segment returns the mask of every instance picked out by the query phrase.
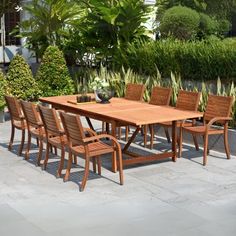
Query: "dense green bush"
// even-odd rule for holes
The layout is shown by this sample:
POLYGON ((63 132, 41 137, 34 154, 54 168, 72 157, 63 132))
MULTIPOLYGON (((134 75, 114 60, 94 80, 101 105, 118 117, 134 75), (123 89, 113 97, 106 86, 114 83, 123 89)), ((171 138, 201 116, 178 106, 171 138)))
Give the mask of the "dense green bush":
POLYGON ((186 7, 179 6, 175 6, 167 10, 166 11, 163 16, 160 23, 160 31, 162 36, 173 36, 174 38, 187 40, 188 39, 194 38, 196 35, 198 30, 200 17, 198 13, 194 10, 190 8, 186 7))
POLYGON ((7 79, 8 84, 10 93, 20 99, 34 101, 32 100, 37 100, 38 97, 40 93, 38 86, 34 78, 33 77, 31 70, 29 66, 21 55, 15 55, 10 64, 6 79, 7 79))
POLYGON ((126 62, 125 67, 133 69, 136 72, 149 75, 156 75, 156 66, 164 77, 169 77, 171 71, 181 74, 183 79, 196 80, 213 80, 219 77, 223 79, 227 78, 232 79, 236 78, 236 47, 232 40, 223 41, 213 39, 215 40, 198 41, 194 42, 194 41, 189 42, 173 40, 165 40, 148 43, 141 43, 137 46, 132 45, 127 49, 126 62))
POLYGON ((3 110, 5 106, 5 102, 4 95, 6 95, 7 91, 7 82, 3 73, 0 68, 0 111, 2 111, 3 110))
POLYGON ((219 25, 217 21, 213 19, 209 16, 203 13, 200 13, 199 16, 200 16, 199 27, 197 35, 199 39, 206 38, 207 36, 217 34, 217 33, 219 29, 219 25))
POLYGON ((37 72, 36 76, 36 80, 38 81, 40 89, 42 92, 42 96, 56 96, 60 95, 73 94, 74 90, 74 85, 69 73, 63 54, 58 48, 57 46, 49 46, 46 50, 43 57, 41 64, 37 72))

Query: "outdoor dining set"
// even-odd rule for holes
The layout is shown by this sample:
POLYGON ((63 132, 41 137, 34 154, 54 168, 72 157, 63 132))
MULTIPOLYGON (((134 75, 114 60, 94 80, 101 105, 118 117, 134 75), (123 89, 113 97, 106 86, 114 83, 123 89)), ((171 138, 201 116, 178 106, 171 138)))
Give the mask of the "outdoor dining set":
POLYGON ((204 141, 203 154, 203 165, 207 165, 207 156, 209 152, 208 145, 209 136, 217 134, 224 134, 224 139, 225 151, 228 159, 230 159, 230 152, 228 144, 228 124, 231 119, 231 111, 233 103, 233 97, 226 97, 213 95, 209 95, 205 112, 203 113, 198 111, 198 107, 201 94, 198 92, 193 92, 181 90, 180 89, 175 107, 169 106, 172 92, 172 88, 154 87, 152 91, 149 103, 143 101, 143 95, 145 90, 145 86, 141 84, 130 84, 126 85, 126 92, 124 98, 113 97, 109 103, 104 104, 91 101, 84 103, 76 103, 76 95, 68 95, 64 96, 40 98, 41 105, 37 105, 31 102, 19 100, 11 96, 5 96, 6 101, 11 118, 12 131, 8 149, 11 151, 14 139, 15 129, 21 130, 22 134, 18 154, 22 155, 24 145, 26 130, 28 135, 27 146, 25 152, 25 159, 28 161, 31 144, 31 138, 35 138, 39 149, 37 157, 37 165, 42 165, 43 170, 47 168, 48 161, 52 152, 58 155, 57 150, 60 149, 60 160, 56 175, 58 177, 62 177, 62 172, 65 167, 65 154, 69 152, 64 181, 69 180, 72 163, 77 164, 77 157, 81 157, 85 159, 84 173, 80 189, 84 190, 89 175, 90 163, 92 163, 93 171, 101 176, 101 156, 108 153, 111 157, 112 169, 113 172, 119 171, 119 181, 122 186, 124 182, 123 171, 123 167, 139 163, 153 162, 157 160, 171 158, 175 162, 177 158, 182 156, 182 150, 183 132, 189 132, 192 136, 196 150, 199 150, 197 136, 202 136, 204 141), (155 131, 155 124, 164 128, 167 141, 171 143, 171 151, 167 151, 162 153, 155 153, 147 156, 129 151, 130 146, 140 132, 142 133, 144 146, 147 147, 148 139, 150 135, 150 143, 149 148, 153 149, 154 145, 155 131), (102 121, 103 127, 103 131, 99 134, 94 130, 93 125, 90 119, 102 121), (125 139, 126 143, 122 149, 118 141, 121 137, 122 126, 125 130, 125 139), (81 119, 82 116, 86 118, 89 128, 83 127, 81 119), (43 157, 43 147, 46 143, 46 151, 44 159, 43 157), (134 132, 129 136, 131 128, 134 132), (46 103, 52 106, 42 106, 46 103), (168 133, 171 129, 171 135, 168 133), (202 121, 201 125, 199 119, 202 121))

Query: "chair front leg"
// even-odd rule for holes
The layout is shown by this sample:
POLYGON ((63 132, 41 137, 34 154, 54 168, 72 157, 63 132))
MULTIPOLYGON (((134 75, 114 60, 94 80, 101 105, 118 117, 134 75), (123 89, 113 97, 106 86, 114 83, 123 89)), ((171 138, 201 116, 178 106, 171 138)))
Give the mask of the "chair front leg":
POLYGON ((14 140, 15 132, 15 127, 12 123, 11 128, 11 136, 10 141, 8 146, 8 150, 11 151, 12 149, 12 145, 14 140))
POLYGON ((92 157, 93 168, 93 172, 96 173, 96 157, 94 157, 93 159, 92 157))
POLYGON ((225 150, 227 157, 227 159, 230 159, 230 152, 228 140, 228 124, 225 124, 224 127, 224 142, 225 150))
POLYGON ((43 145, 43 140, 39 139, 38 138, 39 144, 39 150, 37 160, 37 165, 40 166, 41 159, 42 159, 43 145))
POLYGON ((28 137, 27 148, 25 154, 25 159, 28 160, 29 158, 29 152, 31 144, 31 135, 29 131, 28 132, 28 137))
POLYGON ((183 129, 180 125, 179 132, 179 136, 178 141, 179 147, 178 158, 182 157, 182 149, 183 135, 183 129))
POLYGON ((84 176, 82 181, 80 190, 83 191, 85 187, 89 174, 89 167, 90 159, 86 154, 85 159, 85 169, 84 176))
POLYGON ((50 145, 48 141, 47 140, 46 149, 46 153, 44 163, 42 168, 44 169, 42 170, 46 170, 47 165, 49 157, 49 153, 51 145, 50 145))
POLYGON ((61 147, 61 157, 57 173, 56 177, 58 178, 62 176, 61 175, 62 170, 64 167, 65 152, 65 149, 63 144, 61 147))
POLYGON ((146 147, 147 143, 147 125, 144 125, 143 128, 144 142, 144 147, 146 147))
POLYGON ((77 160, 77 156, 75 155, 73 155, 73 162, 76 166, 78 164, 77 160))
POLYGON ((126 125, 125 130, 125 141, 127 142, 128 141, 129 131, 130 130, 128 125, 127 127, 126 125))
POLYGON ((197 139, 197 136, 193 134, 192 135, 193 139, 196 151, 199 151, 199 147, 197 139))
POLYGON ((68 180, 70 176, 70 172, 72 164, 72 153, 69 149, 69 155, 67 165, 66 173, 64 177, 64 180, 65 182, 68 181, 68 180))
POLYGON ((207 132, 204 136, 204 143, 203 158, 203 165, 205 166, 207 163, 207 161, 208 149, 209 151, 208 146, 208 134, 207 132))
POLYGON ((150 135, 150 149, 153 149, 154 135, 154 125, 149 125, 150 135))
POLYGON ((118 155, 117 154, 118 160, 119 171, 120 185, 122 185, 124 184, 123 169, 122 154, 121 148, 118 146, 117 147, 117 151, 118 155))
POLYGON ((99 156, 98 155, 96 159, 98 168, 98 174, 101 175, 101 157, 99 156))
POLYGON ((25 129, 22 130, 21 142, 18 153, 19 157, 20 156, 22 155, 23 147, 24 147, 25 135, 25 129))
POLYGON ((170 136, 168 130, 168 128, 166 127, 164 127, 165 134, 167 139, 168 143, 171 143, 170 136))

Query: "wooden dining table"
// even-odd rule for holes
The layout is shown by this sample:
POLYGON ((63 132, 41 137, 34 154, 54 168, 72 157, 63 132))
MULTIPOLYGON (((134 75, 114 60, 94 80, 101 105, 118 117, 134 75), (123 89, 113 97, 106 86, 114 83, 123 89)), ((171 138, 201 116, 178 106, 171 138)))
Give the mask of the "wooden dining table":
MULTIPOLYGON (((44 103, 51 104, 54 108, 81 115, 81 116, 85 116, 90 126, 92 126, 90 118, 103 121, 111 124, 111 134, 116 137, 116 128, 122 124, 135 126, 135 130, 123 149, 123 153, 129 156, 122 161, 124 166, 138 163, 151 162, 162 159, 171 158, 174 163, 177 159, 177 121, 189 119, 194 119, 202 117, 204 113, 176 109, 176 108, 168 106, 161 106, 153 105, 143 102, 132 101, 122 98, 112 98, 108 104, 97 103, 94 101, 86 103, 76 103, 76 95, 66 95, 68 96, 45 97, 38 99, 44 103), (143 125, 147 125, 159 123, 163 123, 164 122, 172 122, 172 147, 171 151, 161 153, 157 153, 149 155, 142 155, 128 151, 131 144, 141 129, 143 125)), ((114 172, 118 169, 115 155, 112 160, 112 169, 114 172)))

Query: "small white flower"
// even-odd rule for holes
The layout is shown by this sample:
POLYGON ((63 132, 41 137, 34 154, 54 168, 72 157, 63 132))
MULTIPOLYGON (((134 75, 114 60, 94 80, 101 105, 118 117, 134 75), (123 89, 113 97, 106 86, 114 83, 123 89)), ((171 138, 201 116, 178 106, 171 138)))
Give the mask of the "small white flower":
POLYGON ((16 12, 19 12, 23 10, 24 9, 20 6, 18 4, 15 8, 16 12))

